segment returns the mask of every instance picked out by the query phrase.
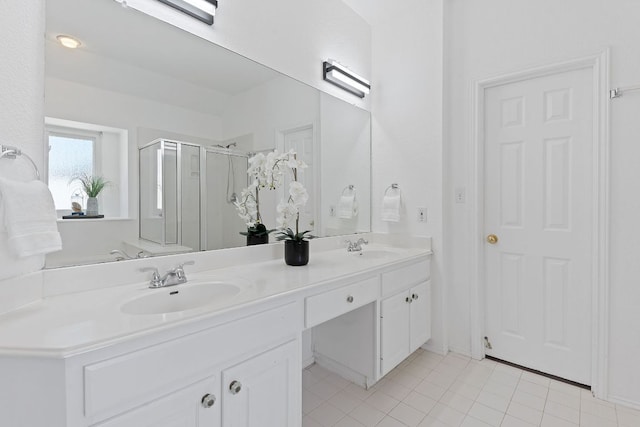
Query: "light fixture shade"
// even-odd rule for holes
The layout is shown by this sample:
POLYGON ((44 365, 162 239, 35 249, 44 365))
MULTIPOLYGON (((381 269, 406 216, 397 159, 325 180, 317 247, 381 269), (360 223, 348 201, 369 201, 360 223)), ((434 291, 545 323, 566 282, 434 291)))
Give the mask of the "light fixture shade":
POLYGON ((334 60, 329 59, 323 62, 323 79, 328 82, 337 86, 361 98, 370 93, 370 82, 342 65, 334 60))
POLYGON ((218 5, 218 0, 158 0, 161 2, 177 9, 209 25, 212 25, 214 21, 215 12, 218 5))

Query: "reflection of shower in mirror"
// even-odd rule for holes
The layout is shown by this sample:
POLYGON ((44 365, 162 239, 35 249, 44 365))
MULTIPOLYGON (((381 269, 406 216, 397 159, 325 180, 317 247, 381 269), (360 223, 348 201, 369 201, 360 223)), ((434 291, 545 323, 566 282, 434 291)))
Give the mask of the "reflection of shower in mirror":
POLYGON ((248 155, 235 149, 237 142, 207 146, 166 139, 157 139, 139 149, 140 171, 139 185, 140 217, 139 238, 149 244, 162 247, 165 252, 171 248, 178 252, 240 246, 246 242, 238 232, 246 227, 237 216, 233 202, 237 199, 236 187, 245 188, 247 179, 248 155))
MULTIPOLYGON (((227 156, 228 162, 227 176, 226 189, 226 199, 227 203, 232 204, 237 201, 237 194, 235 190, 236 187, 235 182, 235 176, 234 165, 231 156, 227 156)), ((215 147, 221 147, 219 148, 229 149, 232 147, 237 147, 237 142, 233 142, 225 146, 218 144, 215 145, 215 147)))

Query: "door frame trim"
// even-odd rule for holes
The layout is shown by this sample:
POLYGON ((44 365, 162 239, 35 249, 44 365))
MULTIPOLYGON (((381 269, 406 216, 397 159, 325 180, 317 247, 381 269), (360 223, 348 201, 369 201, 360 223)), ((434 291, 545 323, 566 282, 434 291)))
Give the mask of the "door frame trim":
POLYGON ((591 337, 592 354, 591 383, 593 393, 599 398, 606 398, 608 393, 609 261, 609 182, 610 178, 609 163, 610 140, 609 133, 609 100, 608 96, 610 56, 609 48, 597 54, 552 64, 509 73, 473 82, 472 105, 472 124, 470 144, 470 173, 472 194, 469 210, 469 224, 473 240, 470 257, 471 263, 470 306, 471 355, 475 359, 482 359, 485 355, 483 339, 485 327, 485 297, 486 293, 484 263, 484 163, 485 159, 484 122, 485 91, 493 87, 575 70, 591 69, 593 74, 594 117, 593 124, 593 229, 593 247, 591 257, 592 298, 591 337))

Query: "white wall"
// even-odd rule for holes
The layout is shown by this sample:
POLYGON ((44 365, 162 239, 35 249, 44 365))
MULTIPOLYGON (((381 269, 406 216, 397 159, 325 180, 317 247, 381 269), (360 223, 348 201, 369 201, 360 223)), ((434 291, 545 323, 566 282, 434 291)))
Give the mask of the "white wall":
MULTIPOLYGON (((307 188, 318 207, 320 220, 312 232, 321 236, 370 231, 370 170, 368 162, 365 168, 361 163, 370 159, 370 112, 285 77, 280 77, 231 98, 222 117, 223 137, 227 140, 233 140, 234 135, 252 134, 251 146, 244 144, 241 138, 237 148, 246 151, 257 151, 278 148, 279 132, 313 125, 315 144, 319 144, 312 168, 320 168, 320 182, 313 188, 307 188), (356 185, 359 190, 360 214, 353 220, 341 220, 329 216, 329 205, 335 206, 344 187, 350 183, 356 185)), ((260 195, 262 216, 267 228, 275 227, 276 205, 283 191, 262 191, 260 195)), ((309 168, 304 174, 313 173, 309 168)))
MULTIPOLYGON (((248 152, 275 149, 278 145, 278 132, 302 126, 310 125, 317 126, 320 120, 319 111, 319 92, 311 87, 283 76, 276 78, 256 87, 232 97, 229 101, 222 116, 223 130, 223 139, 228 140, 235 136, 251 134, 252 138, 238 139, 237 149, 248 152), (246 146, 250 142, 252 146, 246 146)), ((276 206, 282 196, 282 191, 265 190, 260 192, 260 211, 264 224, 269 228, 276 228, 276 206)), ((247 187, 243 184, 240 189, 247 187)), ((271 241, 275 240, 272 235, 271 241)), ((316 129, 316 138, 318 133, 316 129)))
POLYGON ((208 26, 154 0, 126 0, 129 6, 164 20, 206 39, 317 88, 365 108, 369 107, 369 98, 361 100, 322 80, 322 61, 332 57, 365 77, 371 73, 371 36, 369 24, 340 0, 310 1, 287 0, 262 1, 258 0, 220 2, 213 26, 208 26))
MULTIPOLYGON (((471 126, 471 81, 500 74, 595 53, 611 47, 611 75, 612 87, 640 83, 640 55, 638 51, 640 3, 626 0, 567 0, 560 2, 550 0, 518 2, 507 0, 454 0, 447 2, 446 48, 447 58, 446 90, 448 103, 446 114, 447 137, 446 156, 447 185, 446 189, 447 235, 451 244, 446 254, 450 262, 448 270, 451 281, 449 315, 451 348, 467 354, 470 350, 469 319, 469 249, 475 241, 468 228, 469 214, 466 204, 453 204, 454 187, 467 187, 467 199, 473 196, 469 191, 473 182, 468 173, 470 160, 468 150, 471 126)), ((637 284, 640 273, 640 257, 638 215, 640 208, 638 159, 640 155, 638 112, 640 108, 640 93, 629 94, 611 103, 611 146, 610 303, 609 394, 612 399, 640 405, 640 370, 637 363, 640 352, 640 312, 638 308, 640 288, 637 284)))
MULTIPOLYGON (((371 156, 371 116, 367 111, 358 109, 344 102, 326 94, 320 94, 320 114, 321 156, 315 167, 322 165, 320 180, 320 196, 317 202, 319 206, 322 228, 318 233, 323 236, 350 234, 358 232, 368 232, 371 228, 371 166, 369 160, 371 156), (349 184, 354 186, 358 213, 349 219, 340 218, 336 215, 330 216, 330 205, 336 209, 344 190, 349 184)), ((351 194, 348 190, 345 194, 351 194)))
MULTIPOLYGON (((0 69, 0 144, 17 146, 34 159, 41 171, 44 165, 42 144, 44 124, 43 115, 44 75, 44 0, 34 0, 26 2, 3 2, 0 17, 0 50, 1 54, 0 69)), ((16 177, 21 176, 25 179, 34 179, 33 171, 25 160, 10 161, 3 158, 0 162, 0 177, 16 177)))
POLYGON ((443 166, 442 104, 443 100, 443 0, 408 0, 401 2, 388 2, 381 0, 344 0, 372 23, 372 83, 373 147, 372 152, 373 162, 372 221, 373 231, 380 232, 405 233, 418 236, 431 236, 433 240, 432 280, 434 301, 433 336, 429 348, 442 352, 448 347, 444 321, 444 295, 443 254, 444 249, 442 204, 443 166), (398 183, 402 192, 403 211, 401 223, 386 223, 380 220, 381 200, 385 190, 391 183, 398 183), (427 208, 427 223, 417 222, 418 207, 427 208))

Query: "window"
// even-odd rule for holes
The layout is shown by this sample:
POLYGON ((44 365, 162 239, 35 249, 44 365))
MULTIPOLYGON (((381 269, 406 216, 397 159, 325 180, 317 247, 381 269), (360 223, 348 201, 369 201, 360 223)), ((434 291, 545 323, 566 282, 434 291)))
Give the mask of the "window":
POLYGON ((48 143, 49 147, 48 160, 48 183, 57 210, 70 210, 72 201, 77 201, 84 207, 86 202, 80 183, 75 178, 83 174, 92 175, 96 173, 95 160, 96 147, 101 133, 80 131, 76 129, 49 129, 48 134, 48 143))
POLYGON ((102 125, 49 117, 45 117, 45 141, 48 148, 46 163, 47 167, 46 174, 50 191, 53 196, 58 216, 70 214, 72 202, 78 202, 85 210, 87 201, 87 197, 78 181, 73 179, 81 175, 101 176, 109 183, 99 195, 99 211, 107 218, 129 218, 129 182, 128 178, 129 160, 129 141, 127 129, 109 127, 102 125))

